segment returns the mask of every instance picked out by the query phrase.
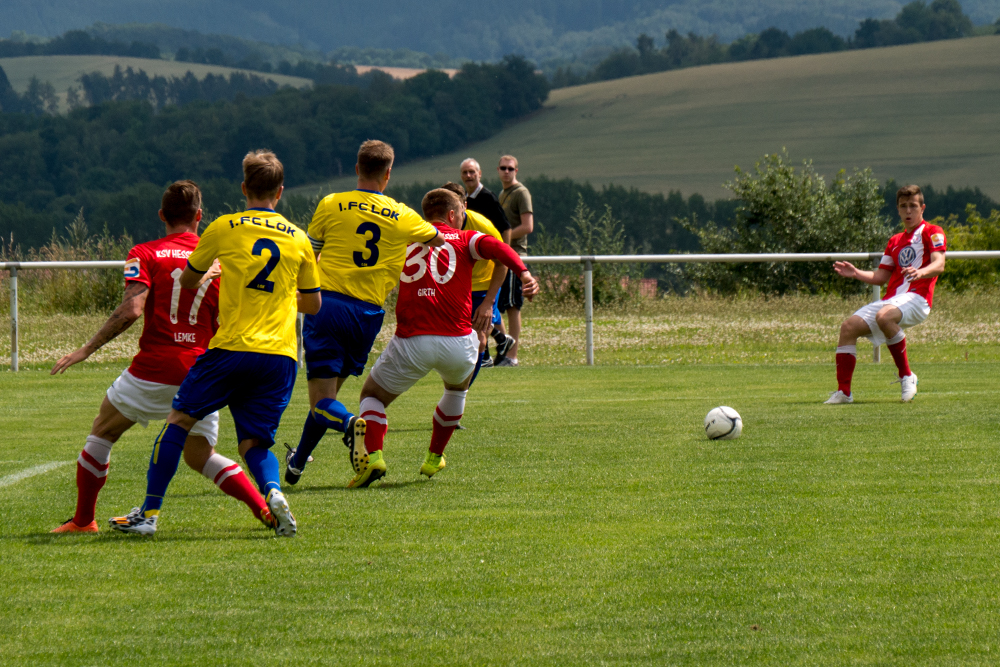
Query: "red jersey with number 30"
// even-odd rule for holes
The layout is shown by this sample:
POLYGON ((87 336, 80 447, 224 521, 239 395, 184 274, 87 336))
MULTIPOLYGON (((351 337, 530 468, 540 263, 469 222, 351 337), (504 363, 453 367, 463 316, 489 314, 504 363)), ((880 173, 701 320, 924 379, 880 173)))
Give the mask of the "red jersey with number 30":
POLYGON ((886 290, 885 299, 907 293, 914 293, 922 296, 931 307, 937 276, 918 280, 911 283, 909 278, 903 275, 902 269, 908 266, 918 269, 925 267, 931 262, 931 252, 946 252, 946 237, 941 227, 922 221, 913 231, 896 234, 889 241, 879 266, 892 271, 886 290))
POLYGON ((484 259, 498 261, 519 272, 526 270, 523 263, 511 249, 500 241, 473 230, 460 231, 441 223, 433 223, 445 242, 442 246, 434 248, 421 243, 410 244, 407 249, 407 257, 400 279, 400 288, 396 308, 397 326, 395 335, 404 338, 421 335, 464 336, 472 332, 471 322, 472 302, 471 289, 473 268, 476 262, 484 259))
POLYGON ((197 290, 182 289, 179 281, 189 256, 199 241, 198 235, 185 232, 171 235, 132 247, 125 264, 125 283, 136 282, 146 285, 149 289, 145 305, 143 330, 139 343, 140 352, 134 358, 128 372, 141 380, 171 385, 180 385, 196 358, 205 351, 218 326, 218 285, 216 280, 208 281, 197 290))

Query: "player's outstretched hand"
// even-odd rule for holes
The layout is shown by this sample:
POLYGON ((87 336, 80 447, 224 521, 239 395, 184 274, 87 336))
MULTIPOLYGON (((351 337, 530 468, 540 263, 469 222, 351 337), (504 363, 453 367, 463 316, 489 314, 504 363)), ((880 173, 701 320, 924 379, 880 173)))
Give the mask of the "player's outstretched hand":
POLYGON ((209 270, 205 273, 203 278, 203 282, 214 279, 220 276, 222 272, 221 265, 218 259, 215 259, 212 265, 209 270))
POLYGON ((834 263, 833 267, 836 273, 841 276, 847 278, 855 278, 857 273, 857 268, 849 262, 843 261, 838 261, 834 263))
POLYGON ((84 346, 63 357, 55 364, 49 374, 54 375, 58 373, 64 373, 66 369, 73 365, 83 361, 91 355, 84 346))
POLYGON ((529 271, 524 271, 519 275, 522 285, 522 295, 530 301, 539 293, 540 287, 536 279, 531 275, 529 271))

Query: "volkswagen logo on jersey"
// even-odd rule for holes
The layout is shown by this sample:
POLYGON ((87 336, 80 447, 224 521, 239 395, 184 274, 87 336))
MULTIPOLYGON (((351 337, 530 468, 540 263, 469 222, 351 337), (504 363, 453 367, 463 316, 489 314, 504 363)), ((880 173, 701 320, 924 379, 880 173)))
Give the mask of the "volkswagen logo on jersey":
POLYGON ((905 246, 900 252, 898 256, 898 263, 900 267, 905 267, 909 266, 915 262, 917 253, 912 246, 905 246))

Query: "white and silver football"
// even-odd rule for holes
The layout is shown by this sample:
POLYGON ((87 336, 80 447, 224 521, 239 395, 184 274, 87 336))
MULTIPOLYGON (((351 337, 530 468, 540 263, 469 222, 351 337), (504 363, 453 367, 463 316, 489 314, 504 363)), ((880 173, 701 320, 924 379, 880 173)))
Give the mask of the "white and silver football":
POLYGON ((707 437, 711 440, 732 440, 740 437, 743 425, 742 419, 738 412, 729 406, 721 406, 713 409, 705 416, 704 424, 707 437))

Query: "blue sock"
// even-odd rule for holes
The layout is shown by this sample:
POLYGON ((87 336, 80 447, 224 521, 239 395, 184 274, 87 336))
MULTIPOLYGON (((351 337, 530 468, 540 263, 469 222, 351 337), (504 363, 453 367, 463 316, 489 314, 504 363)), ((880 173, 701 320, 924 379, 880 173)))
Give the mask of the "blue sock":
POLYGON ((316 419, 311 411, 310 411, 305 422, 299 444, 296 449, 296 453, 291 462, 292 467, 300 470, 304 469, 309 457, 327 430, 327 425, 316 419))
POLYGON ((176 473, 188 432, 180 426, 173 424, 167 424, 161 431, 157 438, 151 456, 147 476, 147 487, 146 496, 142 509, 146 517, 159 513, 167 487, 176 473))
POLYGON ((270 490, 281 490, 279 479, 279 463, 276 457, 268 448, 261 446, 256 446, 249 449, 244 456, 247 467, 256 482, 261 493, 265 498, 270 490))
POLYGON ((475 380, 479 373, 483 363, 484 359, 484 354, 488 356, 488 347, 483 353, 478 356, 477 360, 469 386, 470 389, 475 380))
POLYGON ((331 399, 321 399, 316 405, 312 412, 316 420, 327 428, 331 428, 342 433, 346 432, 347 426, 350 419, 353 415, 347 411, 344 405, 338 401, 331 399))

